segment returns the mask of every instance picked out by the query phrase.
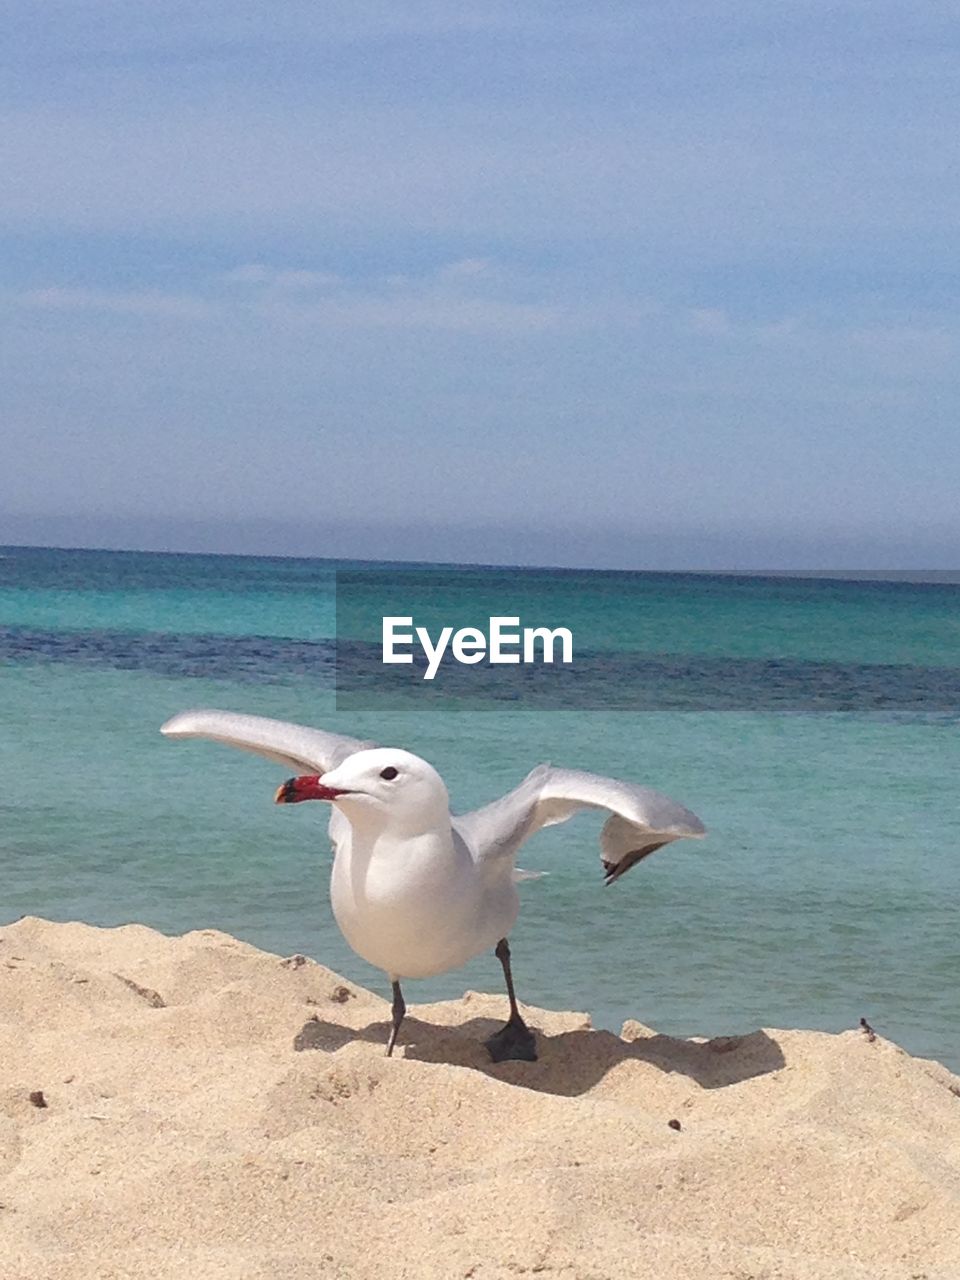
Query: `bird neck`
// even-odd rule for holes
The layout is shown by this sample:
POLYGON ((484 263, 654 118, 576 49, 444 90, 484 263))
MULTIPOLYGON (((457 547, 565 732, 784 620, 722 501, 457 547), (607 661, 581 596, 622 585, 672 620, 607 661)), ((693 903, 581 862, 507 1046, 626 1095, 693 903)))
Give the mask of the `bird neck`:
POLYGON ((393 809, 389 811, 364 804, 350 805, 341 800, 341 807, 355 833, 369 842, 381 839, 402 841, 434 834, 449 833, 451 826, 449 809, 447 805, 432 806, 426 809, 418 807, 416 811, 407 813, 393 809))

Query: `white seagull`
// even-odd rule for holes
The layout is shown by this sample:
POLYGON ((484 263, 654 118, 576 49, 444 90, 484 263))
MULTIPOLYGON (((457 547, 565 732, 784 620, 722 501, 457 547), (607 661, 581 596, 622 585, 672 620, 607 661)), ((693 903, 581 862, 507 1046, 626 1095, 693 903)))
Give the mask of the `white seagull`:
POLYGON ((291 723, 216 710, 193 710, 177 714, 160 731, 170 738, 206 738, 259 754, 299 773, 276 792, 277 804, 316 799, 333 802, 329 830, 335 853, 331 876, 331 902, 335 919, 349 945, 363 959, 387 973, 393 990, 392 1025, 386 1052, 391 1056, 406 1009, 400 980, 427 977, 455 969, 491 946, 502 965, 510 1004, 510 1020, 485 1043, 493 1060, 536 1059, 536 1040, 520 1015, 513 986, 508 939, 519 911, 515 857, 523 842, 543 827, 562 822, 583 808, 609 811, 600 839, 602 867, 609 885, 638 862, 674 839, 704 836, 706 828, 692 812, 652 789, 581 771, 539 765, 514 790, 482 808, 452 817, 446 786, 434 767, 415 754, 291 723))

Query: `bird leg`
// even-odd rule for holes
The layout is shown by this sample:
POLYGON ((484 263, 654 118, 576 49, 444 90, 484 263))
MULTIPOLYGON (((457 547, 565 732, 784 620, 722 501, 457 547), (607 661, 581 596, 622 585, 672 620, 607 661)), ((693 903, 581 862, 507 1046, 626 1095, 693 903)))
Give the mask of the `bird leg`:
POLYGON ((399 981, 393 979, 392 984, 393 997, 392 1010, 392 1026, 386 1050, 386 1057, 392 1056, 398 1033, 406 1011, 406 1007, 399 981))
POLYGON ((495 954, 502 964, 510 1006, 510 1015, 508 1021, 501 1029, 486 1040, 485 1045, 493 1061, 498 1062, 510 1060, 537 1061, 536 1038, 524 1022, 517 1004, 511 970, 509 946, 506 937, 497 944, 495 954))

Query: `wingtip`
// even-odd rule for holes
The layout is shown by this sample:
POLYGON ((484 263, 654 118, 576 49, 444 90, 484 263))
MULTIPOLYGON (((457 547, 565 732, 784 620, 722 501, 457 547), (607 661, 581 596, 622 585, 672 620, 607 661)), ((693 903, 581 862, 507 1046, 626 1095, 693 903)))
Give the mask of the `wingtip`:
POLYGON ((160 727, 159 732, 165 737, 179 737, 186 736, 189 732, 188 720, 198 714, 196 708, 177 713, 165 721, 160 727))
POLYGON ((703 838, 708 834, 708 830, 702 821, 694 814, 688 812, 685 817, 683 824, 679 829, 679 838, 689 838, 698 839, 703 838))

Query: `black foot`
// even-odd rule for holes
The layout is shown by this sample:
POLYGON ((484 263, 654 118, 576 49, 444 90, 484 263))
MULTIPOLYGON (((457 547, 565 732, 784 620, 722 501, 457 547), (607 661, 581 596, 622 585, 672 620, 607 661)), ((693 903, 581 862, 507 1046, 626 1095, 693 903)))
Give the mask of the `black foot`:
POLYGON ((536 1047, 536 1039, 533 1033, 521 1020, 510 1019, 500 1030, 489 1037, 484 1043, 493 1062, 500 1062, 513 1060, 526 1061, 536 1061, 538 1057, 536 1047))

